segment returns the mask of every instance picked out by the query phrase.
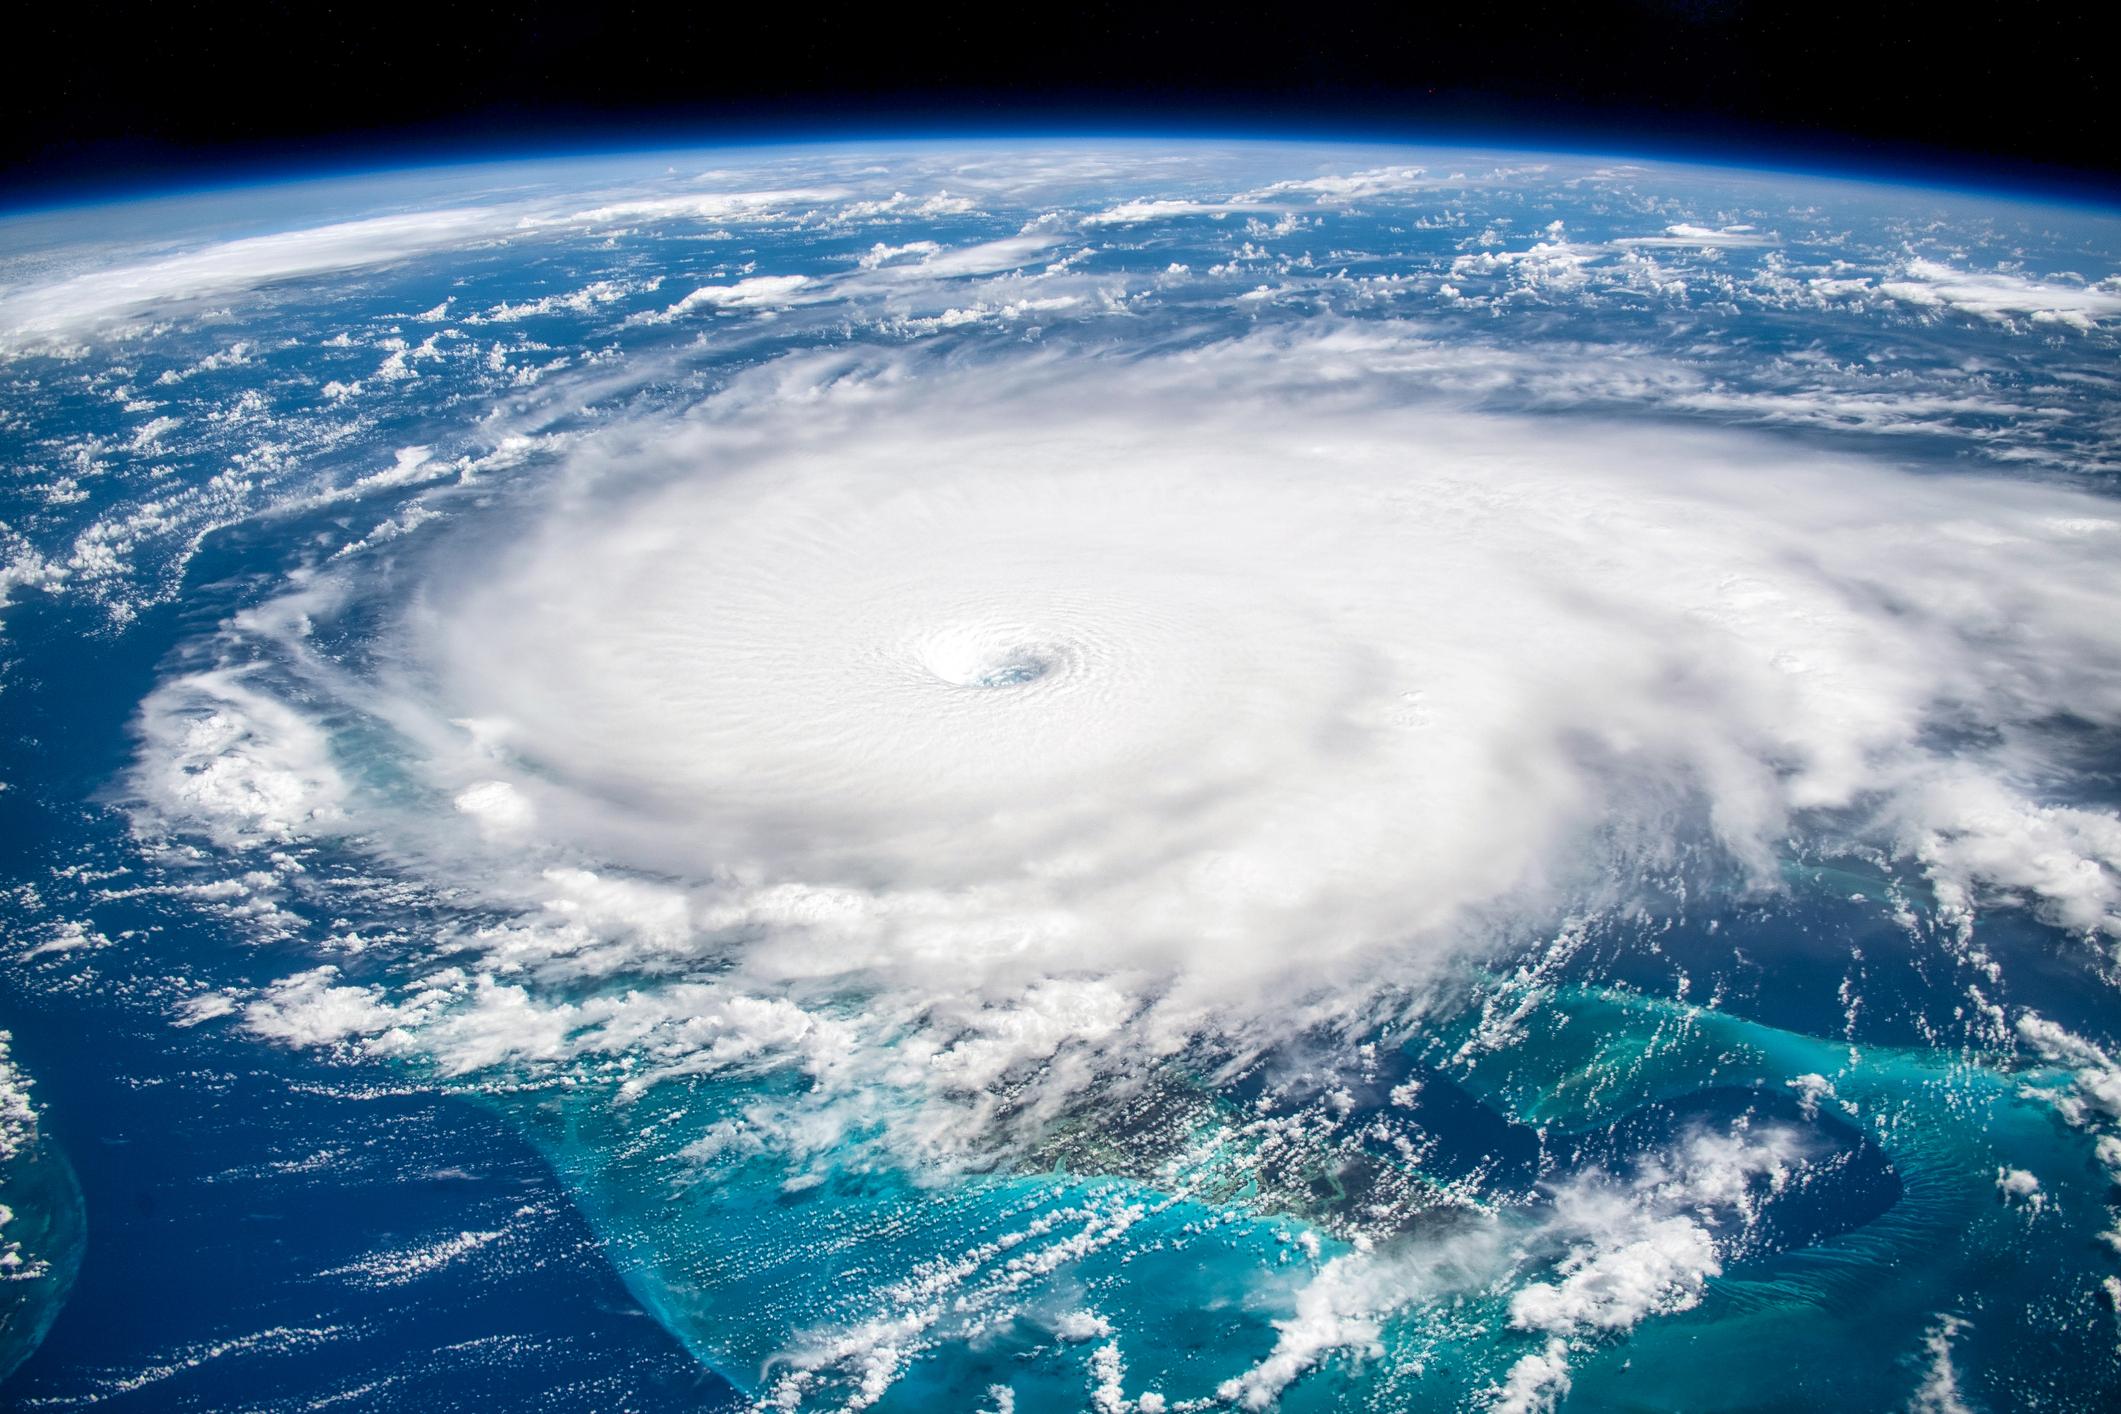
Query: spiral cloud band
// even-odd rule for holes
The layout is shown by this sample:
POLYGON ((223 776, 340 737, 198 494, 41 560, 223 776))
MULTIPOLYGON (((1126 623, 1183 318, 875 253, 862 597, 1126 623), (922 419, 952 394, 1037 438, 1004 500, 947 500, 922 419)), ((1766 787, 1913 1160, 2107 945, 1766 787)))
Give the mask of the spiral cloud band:
MULTIPOLYGON (((766 975, 908 975, 1017 985, 1060 967, 1144 970, 1202 988, 1431 945, 1475 908, 1593 886, 1615 865, 1710 841, 1758 878, 1799 816, 1890 846, 1971 855, 1967 838, 2070 837, 2071 819, 2010 794, 2014 773, 2036 766, 2043 718, 2117 710, 2114 523, 2104 506, 2059 490, 1896 471, 1725 435, 1550 424, 1342 396, 1322 411, 1276 390, 1315 350, 1231 346, 1167 365, 1045 357, 972 381, 938 370, 837 369, 801 396, 628 433, 579 454, 576 482, 526 540, 437 591, 415 635, 443 716, 482 723, 482 755, 454 765, 474 803, 505 784, 515 839, 540 836, 669 877, 706 881, 720 926, 764 928, 746 963, 766 975), (1990 774, 1923 744, 1952 729, 1994 732, 1990 774)), ((2112 858, 2095 848, 2033 891, 2073 927, 2113 928, 2112 858)), ((1990 882, 2025 885, 2032 861, 1997 857, 1990 882)))

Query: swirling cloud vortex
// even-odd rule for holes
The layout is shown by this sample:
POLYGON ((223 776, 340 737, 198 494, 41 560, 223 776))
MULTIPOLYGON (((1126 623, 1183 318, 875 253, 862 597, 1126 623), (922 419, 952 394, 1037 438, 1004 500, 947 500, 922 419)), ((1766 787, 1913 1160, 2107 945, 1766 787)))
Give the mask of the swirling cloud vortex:
POLYGON ((695 924, 745 939, 744 966, 758 977, 885 976, 1013 986, 1071 969, 1147 974, 1206 996, 1252 992, 1271 973, 1330 979, 1386 956, 1418 960, 1495 909, 1577 902, 1698 845, 1758 884, 1803 821, 1922 854, 1952 887, 2018 889, 2064 923, 2094 934, 2115 927, 2111 821, 2037 800, 2044 723, 2060 713, 2111 722, 2121 710, 2121 555, 2107 505, 2058 487, 1912 472, 1736 435, 1453 411, 1363 385, 1321 388, 1307 349, 1236 343, 1171 359, 1031 358, 972 376, 890 363, 774 371, 680 420, 592 439, 531 533, 430 586, 413 649, 436 717, 481 723, 485 751, 440 759, 455 788, 500 777, 524 805, 512 833, 697 885, 695 924))

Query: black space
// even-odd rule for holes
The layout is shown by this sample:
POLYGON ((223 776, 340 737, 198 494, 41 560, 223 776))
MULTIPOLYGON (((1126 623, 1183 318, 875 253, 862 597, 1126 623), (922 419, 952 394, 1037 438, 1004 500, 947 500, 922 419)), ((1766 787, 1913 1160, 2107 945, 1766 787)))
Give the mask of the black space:
POLYGON ((2121 193, 2106 7, 2028 2, 1990 9, 1892 2, 1860 7, 1681 0, 1491 6, 1358 3, 1251 5, 818 4, 462 3, 175 3, 62 0, 14 15, 0 127, 0 181, 18 195, 187 177, 197 168, 287 168, 321 160, 414 160, 445 151, 895 131, 1201 131, 1502 140, 1621 151, 1721 154, 1891 172, 1968 173, 2003 183, 2121 193))

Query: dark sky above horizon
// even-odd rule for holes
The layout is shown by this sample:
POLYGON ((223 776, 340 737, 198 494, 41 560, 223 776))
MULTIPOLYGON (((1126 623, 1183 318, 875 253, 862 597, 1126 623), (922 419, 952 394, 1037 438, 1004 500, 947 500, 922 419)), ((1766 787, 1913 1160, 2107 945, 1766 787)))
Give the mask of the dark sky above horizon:
POLYGON ((298 164, 315 154, 620 142, 640 130, 737 137, 870 128, 1196 128, 1485 137, 1572 145, 1793 153, 1848 167, 1969 168, 1991 178, 2121 192, 2110 69, 2096 8, 2031 0, 1983 12, 1894 2, 1857 7, 1708 0, 1647 0, 1477 8, 1350 2, 1321 7, 1083 3, 1048 9, 941 1, 924 7, 603 3, 287 3, 76 0, 16 17, 0 135, 0 182, 17 191, 167 179, 200 167, 298 164))

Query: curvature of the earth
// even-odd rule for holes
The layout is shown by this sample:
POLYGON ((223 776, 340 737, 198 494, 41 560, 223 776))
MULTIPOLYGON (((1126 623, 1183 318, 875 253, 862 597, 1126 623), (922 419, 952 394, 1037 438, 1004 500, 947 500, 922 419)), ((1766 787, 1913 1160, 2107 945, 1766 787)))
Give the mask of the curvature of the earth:
POLYGON ((1143 142, 676 153, 339 178, 0 221, 0 426, 6 437, 0 1010, 0 1373, 0 1405, 213 1408, 1429 1409, 2100 1408, 2121 1375, 2121 970, 2121 513, 2121 218, 2093 209, 1776 174, 1462 151, 1143 142))

